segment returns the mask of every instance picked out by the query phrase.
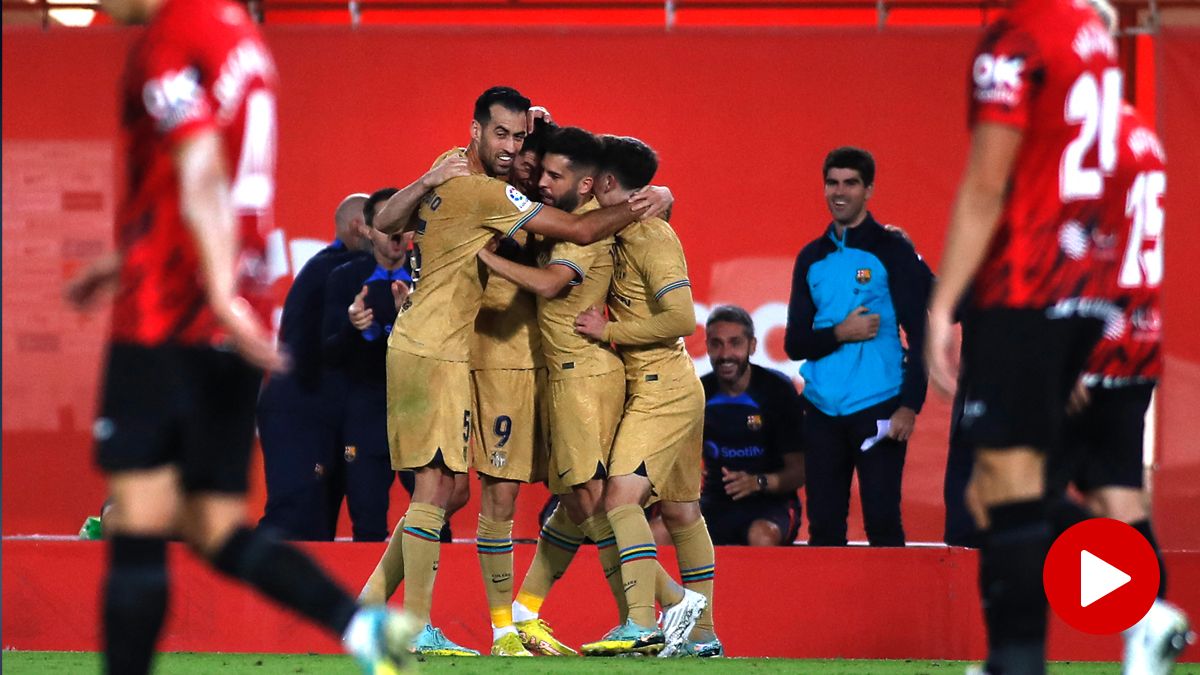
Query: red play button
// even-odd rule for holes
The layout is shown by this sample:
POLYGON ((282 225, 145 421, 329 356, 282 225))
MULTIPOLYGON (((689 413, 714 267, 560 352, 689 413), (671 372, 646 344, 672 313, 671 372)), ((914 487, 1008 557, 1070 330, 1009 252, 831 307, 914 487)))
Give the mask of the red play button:
POLYGON ((1043 582, 1050 605, 1058 616, 1074 628, 1091 634, 1110 634, 1124 630, 1142 618, 1155 600, 1160 583, 1158 563, 1152 548, 1143 536, 1129 525, 1113 519, 1094 518, 1075 525, 1058 537, 1048 553, 1043 570, 1043 582))

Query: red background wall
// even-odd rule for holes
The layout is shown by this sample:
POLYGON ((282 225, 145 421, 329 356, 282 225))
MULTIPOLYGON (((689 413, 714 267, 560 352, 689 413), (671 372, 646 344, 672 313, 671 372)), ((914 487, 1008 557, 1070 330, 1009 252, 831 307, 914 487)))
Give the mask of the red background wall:
MULTIPOLYGON (((641 137, 659 149, 663 162, 657 181, 671 186, 678 200, 673 220, 687 252, 697 302, 706 307, 734 301, 756 313, 768 359, 782 362, 782 320, 794 254, 827 223, 818 166, 834 145, 857 144, 873 151, 880 167, 872 210, 881 220, 903 226, 934 265, 938 259, 949 206, 965 156, 964 93, 967 63, 977 32, 969 29, 755 30, 523 29, 518 42, 510 29, 272 28, 266 31, 282 75, 277 223, 290 239, 330 237, 332 209, 344 194, 410 182, 442 149, 466 142, 471 104, 478 93, 494 83, 511 84, 551 109, 559 122, 641 137)), ((101 215, 111 212, 112 186, 93 188, 96 198, 13 212, 8 197, 43 187, 34 171, 9 180, 24 143, 42 140, 96 141, 92 160, 75 144, 44 162, 77 167, 80 182, 119 171, 119 150, 109 144, 116 130, 115 83, 132 31, 97 29, 81 33, 5 30, 3 45, 5 190, 3 534, 72 533, 86 515, 97 511, 104 492, 87 454, 104 317, 76 318, 57 302, 55 288, 107 238, 101 215), (27 265, 10 278, 11 261, 27 265)), ((1200 235, 1169 214, 1167 301, 1168 370, 1162 399, 1162 469, 1156 478, 1161 537, 1168 548, 1200 548, 1199 452, 1190 440, 1200 431, 1200 341, 1195 303, 1198 282, 1187 271, 1188 259, 1200 252, 1200 235)), ((1174 31, 1158 39, 1159 114, 1172 166, 1168 214, 1195 213, 1200 195, 1195 139, 1200 131, 1200 42, 1197 32, 1174 31)), ((903 509, 911 540, 940 540, 947 405, 932 394, 909 451, 903 509)), ((461 535, 474 530, 469 512, 454 523, 461 535)), ((531 495, 522 504, 527 514, 539 499, 531 495)), ((692 354, 701 356, 701 342, 693 337, 692 354)))

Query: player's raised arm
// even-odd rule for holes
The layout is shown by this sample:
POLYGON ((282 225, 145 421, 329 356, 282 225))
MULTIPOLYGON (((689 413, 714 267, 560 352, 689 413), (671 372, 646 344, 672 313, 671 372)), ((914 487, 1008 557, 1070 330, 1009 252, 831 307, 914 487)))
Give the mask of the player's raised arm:
POLYGON ((196 242, 209 305, 218 321, 229 334, 235 348, 250 363, 265 370, 283 370, 287 361, 275 346, 266 329, 255 317, 247 301, 236 294, 236 264, 238 253, 238 236, 235 213, 231 202, 230 185, 218 132, 213 129, 200 131, 182 141, 175 150, 175 162, 180 184, 181 216, 196 242))
POLYGON ((377 229, 389 234, 405 229, 421 200, 427 192, 441 185, 452 178, 469 175, 468 161, 464 155, 454 154, 446 158, 415 181, 392 196, 376 217, 377 229))
POLYGON ((982 262, 1001 215, 1012 169, 1022 140, 1022 132, 1016 127, 995 123, 983 122, 975 126, 967 165, 958 195, 953 208, 940 270, 934 284, 929 307, 929 322, 925 349, 930 378, 938 389, 945 393, 954 391, 957 378, 956 356, 952 336, 955 309, 982 262))
POLYGON ((639 320, 611 321, 595 307, 577 316, 576 332, 601 342, 609 342, 621 345, 648 345, 690 336, 696 329, 694 302, 689 283, 685 279, 660 289, 656 294, 658 308, 648 317, 639 320))
POLYGON ((576 215, 548 206, 543 208, 522 226, 527 231, 551 238, 569 242, 580 245, 588 245, 612 236, 641 217, 641 213, 629 204, 619 204, 599 209, 580 215, 576 215))
POLYGON ((491 270, 503 278, 516 284, 526 290, 548 299, 559 296, 579 275, 575 269, 562 265, 552 265, 542 268, 525 265, 503 257, 485 247, 479 251, 478 256, 491 270))

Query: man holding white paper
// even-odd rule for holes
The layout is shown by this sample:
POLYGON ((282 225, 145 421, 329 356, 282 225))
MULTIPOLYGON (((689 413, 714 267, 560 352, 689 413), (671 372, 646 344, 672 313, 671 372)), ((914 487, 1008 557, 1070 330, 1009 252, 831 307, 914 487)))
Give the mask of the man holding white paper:
POLYGON ((829 153, 823 167, 826 200, 834 221, 799 253, 794 272, 785 345, 789 358, 805 361, 800 370, 804 380, 805 424, 804 439, 810 545, 845 546, 851 478, 857 470, 867 538, 872 546, 904 546, 905 539, 900 508, 902 471, 909 437, 925 397, 927 383, 922 356, 927 301, 933 275, 902 230, 878 223, 866 208, 874 186, 875 163, 869 152, 844 146, 829 153))

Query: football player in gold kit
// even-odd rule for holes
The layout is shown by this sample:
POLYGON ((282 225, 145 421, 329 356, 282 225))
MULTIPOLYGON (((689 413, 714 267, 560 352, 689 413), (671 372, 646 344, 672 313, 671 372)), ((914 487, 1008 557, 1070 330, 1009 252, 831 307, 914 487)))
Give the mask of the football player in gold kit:
MULTIPOLYGON (((712 589, 715 566, 713 546, 699 509, 702 434, 705 401, 702 387, 682 341, 695 330, 694 307, 682 247, 672 228, 663 220, 651 217, 634 224, 616 236, 614 271, 608 305, 612 321, 596 306, 578 315, 575 330, 599 342, 617 344, 624 361, 627 393, 623 418, 612 449, 605 492, 605 508, 616 537, 629 610, 629 620, 597 642, 583 647, 586 654, 633 650, 656 640, 667 642, 662 655, 693 653, 713 656, 720 651, 712 625, 712 589), (659 500, 677 552, 684 586, 703 594, 708 602, 694 627, 684 623, 664 625, 665 636, 655 635, 652 621, 657 562, 656 547, 641 507, 659 500)), ((600 178, 592 188, 601 206, 620 202, 651 179, 658 167, 655 151, 635 138, 605 136, 600 178)))

